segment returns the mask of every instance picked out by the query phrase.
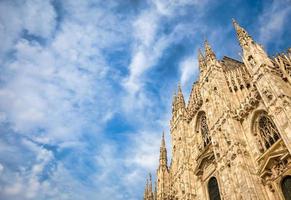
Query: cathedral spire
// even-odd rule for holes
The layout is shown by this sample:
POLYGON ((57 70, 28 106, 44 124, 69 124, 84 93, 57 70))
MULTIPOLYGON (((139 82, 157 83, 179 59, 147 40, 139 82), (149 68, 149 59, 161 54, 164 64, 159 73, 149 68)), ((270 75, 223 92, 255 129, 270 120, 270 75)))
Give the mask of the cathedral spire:
POLYGON ((149 193, 153 192, 152 191, 152 176, 150 172, 149 175, 149 185, 148 190, 149 188, 149 193))
POLYGON ((181 85, 179 82, 178 87, 177 102, 176 101, 177 110, 183 108, 185 108, 185 102, 181 87, 181 85))
POLYGON ((249 45, 254 42, 252 38, 247 32, 247 31, 238 24, 235 20, 236 19, 232 19, 233 25, 236 31, 239 42, 242 48, 244 48, 248 46, 249 45))
POLYGON ((163 131, 162 135, 161 148, 165 148, 165 144, 164 131, 163 131))
POLYGON ((267 66, 274 67, 272 62, 265 51, 262 46, 256 43, 252 38, 246 31, 244 28, 242 28, 233 18, 233 24, 236 31, 239 42, 243 52, 242 58, 244 62, 248 67, 248 70, 252 73, 261 66, 267 66))
POLYGON ((176 107, 177 95, 175 91, 174 93, 172 103, 172 113, 176 112, 176 107))
POLYGON ((152 176, 150 172, 149 174, 149 178, 148 193, 148 199, 150 200, 154 200, 154 195, 152 189, 152 176))
POLYGON ((216 56, 214 52, 209 44, 207 40, 205 40, 205 56, 207 64, 212 61, 215 61, 216 60, 216 56))
POLYGON ((147 200, 148 198, 148 179, 146 179, 146 184, 144 192, 144 200, 147 200))
POLYGON ((154 200, 157 200, 157 182, 155 180, 154 191, 154 200))
POLYGON ((198 51, 198 58, 199 68, 201 73, 205 70, 206 70, 205 58, 204 57, 200 49, 198 51))
POLYGON ((180 82, 178 85, 178 90, 177 95, 175 92, 173 99, 172 109, 172 113, 173 117, 177 116, 177 113, 182 113, 180 112, 181 108, 182 110, 186 108, 185 103, 181 87, 180 82))
POLYGON ((167 152, 165 142, 164 133, 163 131, 162 137, 160 149, 160 153, 159 166, 162 167, 167 167, 167 152))

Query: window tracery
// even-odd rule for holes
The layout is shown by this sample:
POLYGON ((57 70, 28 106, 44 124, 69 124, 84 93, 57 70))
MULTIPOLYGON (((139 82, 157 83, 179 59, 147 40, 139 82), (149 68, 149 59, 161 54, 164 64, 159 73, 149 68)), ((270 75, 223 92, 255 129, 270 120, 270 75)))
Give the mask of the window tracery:
POLYGON ((272 119, 265 113, 261 113, 258 117, 256 123, 256 131, 255 135, 257 135, 257 138, 260 151, 265 151, 271 147, 280 137, 279 131, 278 130, 272 119))

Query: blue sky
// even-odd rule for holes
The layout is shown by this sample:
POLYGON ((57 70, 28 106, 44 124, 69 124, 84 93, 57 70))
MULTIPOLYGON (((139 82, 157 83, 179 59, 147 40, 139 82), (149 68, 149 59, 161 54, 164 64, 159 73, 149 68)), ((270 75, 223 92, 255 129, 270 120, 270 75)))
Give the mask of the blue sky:
POLYGON ((113 1, 53 0, 0 0, 0 7, 0 164, 0 199, 13 200, 26 199, 45 200, 54 199, 86 200, 90 199, 107 200, 136 200, 142 198, 146 175, 150 171, 154 173, 157 166, 161 133, 165 129, 168 145, 170 149, 169 125, 172 97, 179 81, 187 98, 193 82, 198 77, 197 54, 198 48, 203 48, 203 41, 207 38, 220 59, 225 55, 239 59, 240 48, 230 18, 235 18, 252 35, 255 40, 264 46, 269 55, 273 55, 290 47, 291 23, 291 0, 266 1, 240 0, 229 1, 195 0, 117 0, 113 1))

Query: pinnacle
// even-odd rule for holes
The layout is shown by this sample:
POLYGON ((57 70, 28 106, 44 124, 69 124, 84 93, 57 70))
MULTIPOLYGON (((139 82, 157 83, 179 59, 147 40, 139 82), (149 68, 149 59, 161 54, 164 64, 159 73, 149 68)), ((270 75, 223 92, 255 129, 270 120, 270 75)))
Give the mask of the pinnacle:
POLYGON ((240 33, 242 29, 243 31, 243 29, 234 18, 232 18, 232 22, 235 29, 238 35, 239 35, 239 31, 240 33))
POLYGON ((152 192, 152 176, 150 172, 149 175, 149 181, 148 190, 151 195, 152 192))
POLYGON ((178 108, 177 106, 178 109, 182 107, 185 107, 185 103, 183 93, 182 91, 180 82, 179 81, 178 88, 177 100, 178 108))
POLYGON ((183 95, 183 93, 181 88, 181 84, 179 81, 178 86, 178 92, 177 97, 180 98, 182 97, 184 100, 183 95))
POLYGON ((204 43, 205 47, 210 47, 210 46, 207 39, 205 39, 204 43))
POLYGON ((239 25, 235 19, 232 19, 232 22, 237 34, 237 36, 241 46, 245 46, 245 45, 249 44, 250 41, 252 41, 252 39, 250 35, 248 34, 246 30, 239 25))
POLYGON ((172 104, 175 105, 177 97, 177 95, 176 90, 173 95, 173 100, 172 104))
POLYGON ((182 93, 181 84, 179 81, 178 86, 178 94, 181 93, 182 93))
POLYGON ((165 144, 164 131, 163 131, 162 135, 161 148, 165 148, 165 144))
POLYGON ((215 55, 212 49, 207 40, 205 40, 205 53, 206 57, 210 55, 215 55))
POLYGON ((201 49, 198 49, 198 61, 200 69, 202 72, 205 68, 205 63, 204 65, 205 59, 201 51, 201 49))
POLYGON ((238 25, 237 21, 233 18, 232 17, 232 22, 234 26, 238 25))
POLYGON ((162 166, 167 166, 167 152, 165 143, 164 130, 163 132, 161 142, 160 152, 160 156, 159 163, 160 161, 159 165, 162 166))
POLYGON ((204 58, 203 53, 202 55, 201 49, 198 49, 198 60, 199 62, 203 62, 204 58))
POLYGON ((198 52, 198 56, 202 58, 203 58, 203 55, 201 49, 199 47, 198 52))

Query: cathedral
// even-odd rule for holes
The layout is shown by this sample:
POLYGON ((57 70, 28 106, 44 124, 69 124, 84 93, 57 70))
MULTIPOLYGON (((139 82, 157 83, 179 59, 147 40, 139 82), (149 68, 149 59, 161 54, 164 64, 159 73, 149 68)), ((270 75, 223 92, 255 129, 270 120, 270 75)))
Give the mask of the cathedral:
POLYGON ((242 62, 228 57, 217 60, 216 56, 209 44, 205 41, 205 53, 199 52, 198 58, 200 73, 198 80, 193 84, 188 103, 185 103, 180 85, 173 99, 172 108, 172 117, 170 123, 170 132, 172 144, 172 157, 170 164, 167 160, 167 151, 163 134, 160 150, 159 164, 156 175, 157 179, 153 185, 151 175, 146 184, 144 195, 144 200, 273 200, 291 200, 291 53, 291 49, 274 57, 269 57, 261 45, 255 42, 249 34, 233 19, 233 23, 242 51, 242 62))

